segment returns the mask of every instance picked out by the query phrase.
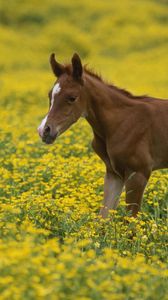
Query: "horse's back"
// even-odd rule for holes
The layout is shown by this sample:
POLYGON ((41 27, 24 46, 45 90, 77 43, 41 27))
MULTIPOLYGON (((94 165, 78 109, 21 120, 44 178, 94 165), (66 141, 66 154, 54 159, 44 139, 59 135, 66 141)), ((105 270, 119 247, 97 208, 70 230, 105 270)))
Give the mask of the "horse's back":
POLYGON ((157 99, 155 98, 151 98, 150 104, 152 113, 151 114, 151 127, 150 131, 151 133, 152 147, 152 151, 154 158, 154 169, 168 168, 168 100, 157 99))

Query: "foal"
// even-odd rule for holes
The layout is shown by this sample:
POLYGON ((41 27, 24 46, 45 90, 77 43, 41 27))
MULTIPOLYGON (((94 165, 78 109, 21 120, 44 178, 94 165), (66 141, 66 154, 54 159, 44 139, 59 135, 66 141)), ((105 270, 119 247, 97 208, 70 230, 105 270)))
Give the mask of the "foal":
POLYGON ((93 130, 94 138, 92 144, 95 151, 104 162, 106 166, 106 171, 104 187, 104 197, 103 206, 100 211, 103 218, 107 217, 109 209, 116 209, 124 184, 126 188, 126 203, 133 216, 136 216, 139 211, 144 190, 152 171, 163 168, 168 168, 168 101, 144 96, 134 96, 128 92, 106 83, 98 76, 82 66, 80 57, 75 53, 72 58, 72 64, 66 65, 58 63, 55 59, 55 55, 51 54, 50 59, 51 69, 58 79, 49 93, 50 108, 48 114, 42 121, 38 129, 39 134, 44 142, 48 144, 53 143, 56 138, 66 130, 82 116, 86 118, 93 130))

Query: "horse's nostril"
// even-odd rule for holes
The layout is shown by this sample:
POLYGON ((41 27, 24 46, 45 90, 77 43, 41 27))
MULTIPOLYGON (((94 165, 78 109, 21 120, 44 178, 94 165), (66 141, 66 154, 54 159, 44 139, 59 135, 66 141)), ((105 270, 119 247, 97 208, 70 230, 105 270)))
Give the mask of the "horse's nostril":
POLYGON ((47 125, 44 130, 44 134, 49 134, 50 132, 50 127, 47 125))

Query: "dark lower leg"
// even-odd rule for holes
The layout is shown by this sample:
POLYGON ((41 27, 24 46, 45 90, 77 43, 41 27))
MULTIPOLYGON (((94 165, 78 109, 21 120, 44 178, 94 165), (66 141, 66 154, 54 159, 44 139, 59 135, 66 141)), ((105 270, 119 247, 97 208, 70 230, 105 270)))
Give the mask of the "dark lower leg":
POLYGON ((125 185, 126 187, 126 198, 127 208, 130 212, 131 211, 132 216, 136 217, 136 216, 140 209, 141 205, 142 198, 143 196, 144 190, 148 181, 149 176, 145 176, 143 173, 139 172, 135 172, 127 178, 125 185))

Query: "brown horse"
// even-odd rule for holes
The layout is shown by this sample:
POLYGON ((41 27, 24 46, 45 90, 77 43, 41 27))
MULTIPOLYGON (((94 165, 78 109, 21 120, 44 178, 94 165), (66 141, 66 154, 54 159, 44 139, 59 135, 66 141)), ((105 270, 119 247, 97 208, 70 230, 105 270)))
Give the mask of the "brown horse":
POLYGON ((61 64, 56 61, 54 54, 51 54, 50 59, 51 68, 58 79, 49 93, 50 107, 48 114, 43 120, 38 129, 40 135, 43 141, 48 144, 52 143, 61 134, 66 130, 81 117, 85 117, 93 129, 94 138, 92 144, 95 151, 104 162, 106 166, 106 171, 104 187, 104 201, 100 213, 104 218, 108 215, 108 211, 117 207, 118 201, 124 185, 126 189, 126 203, 133 216, 136 216, 139 211, 144 190, 152 171, 163 168, 168 168, 168 101, 145 96, 134 96, 130 93, 115 86, 107 84, 98 76, 82 65, 80 57, 75 53, 72 58, 72 64, 66 65, 61 64))

